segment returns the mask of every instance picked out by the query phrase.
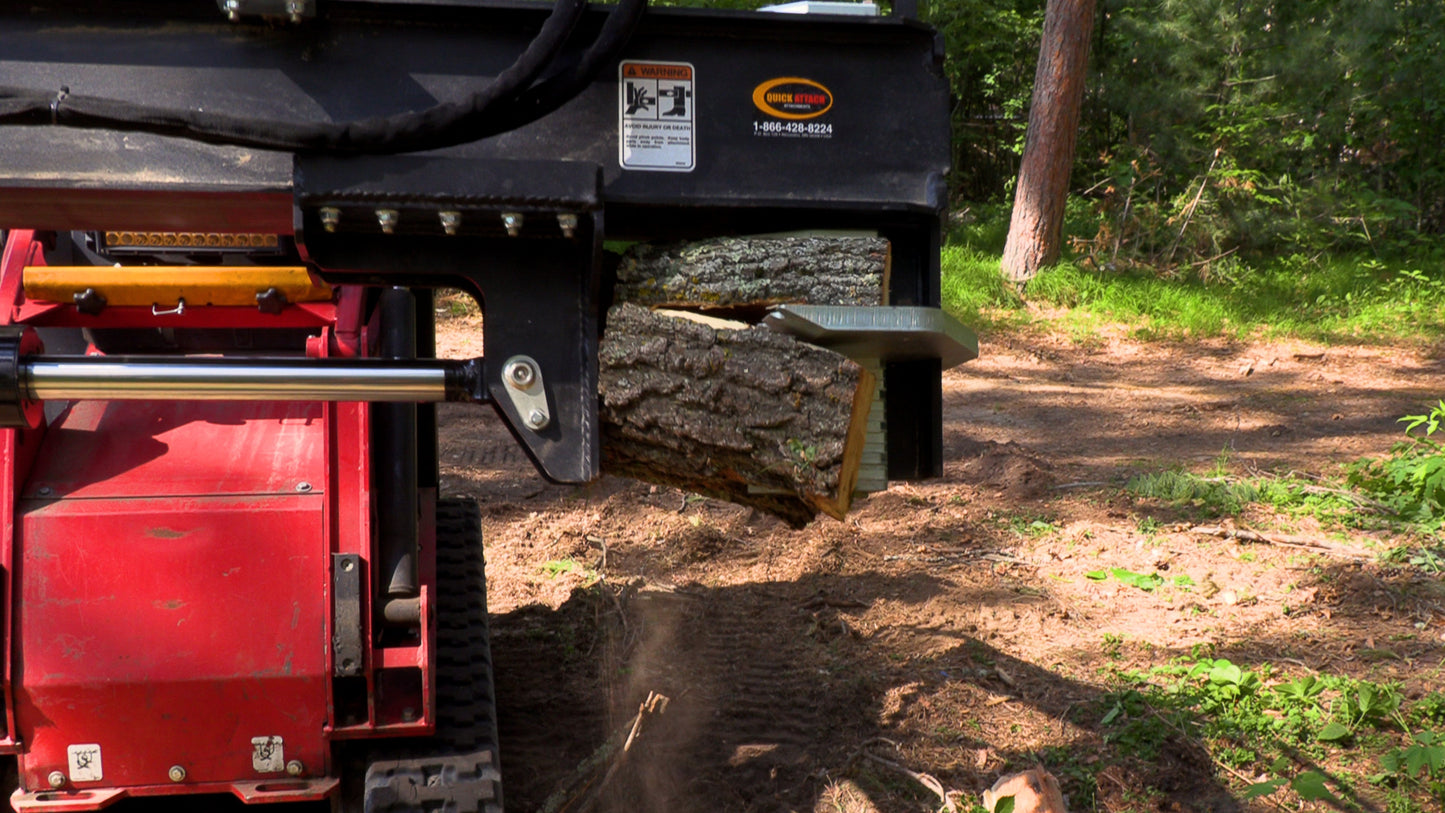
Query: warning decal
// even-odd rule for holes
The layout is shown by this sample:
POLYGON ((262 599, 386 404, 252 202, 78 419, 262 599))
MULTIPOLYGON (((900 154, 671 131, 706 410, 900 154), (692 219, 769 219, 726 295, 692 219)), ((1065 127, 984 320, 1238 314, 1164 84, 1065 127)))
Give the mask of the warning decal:
POLYGON ((253 749, 252 755, 253 771, 260 773, 273 773, 285 771, 284 745, 282 736, 261 736, 251 738, 253 749))
POLYGON ((620 164, 624 169, 654 171, 691 171, 695 164, 695 131, 694 68, 688 63, 625 61, 619 67, 620 164))
POLYGON ((67 747, 67 757, 70 782, 91 782, 102 781, 104 777, 101 759, 101 749, 99 744, 72 744, 67 747))

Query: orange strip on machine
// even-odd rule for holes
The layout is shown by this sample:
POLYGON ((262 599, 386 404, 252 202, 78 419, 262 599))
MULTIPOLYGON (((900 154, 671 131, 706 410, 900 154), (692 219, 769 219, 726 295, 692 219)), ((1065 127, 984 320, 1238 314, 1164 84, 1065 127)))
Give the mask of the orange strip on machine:
POLYGON ((258 297, 273 289, 289 303, 328 301, 332 299, 332 287, 316 278, 303 266, 146 266, 116 267, 98 266, 27 266, 22 274, 25 298, 35 301, 69 303, 88 290, 100 294, 109 306, 138 306, 171 305, 184 300, 187 307, 210 306, 256 306, 258 297))

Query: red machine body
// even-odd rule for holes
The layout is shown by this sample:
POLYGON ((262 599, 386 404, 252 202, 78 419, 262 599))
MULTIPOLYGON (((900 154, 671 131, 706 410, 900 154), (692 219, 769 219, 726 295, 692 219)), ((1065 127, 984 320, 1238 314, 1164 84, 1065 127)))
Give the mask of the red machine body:
MULTIPOLYGON (((249 802, 315 800, 335 792, 332 741, 430 732, 433 724, 432 678, 426 656, 433 631, 426 602, 433 582, 431 511, 421 510, 421 633, 376 646, 365 594, 354 596, 364 610, 347 616, 363 662, 351 677, 336 677, 334 569, 371 567, 372 550, 368 404, 360 403, 183 401, 73 401, 53 406, 35 429, 0 429, 0 451, 11 464, 0 473, 0 551, 15 566, 4 572, 12 619, 3 626, 16 671, 5 676, 8 736, 0 746, 18 755, 22 786, 11 801, 17 809, 89 810, 128 796, 229 792, 249 802)), ((327 356, 367 348, 356 296, 343 291, 337 301, 270 315, 253 308, 199 306, 186 311, 194 325, 240 329, 312 326, 315 335, 295 351, 327 356)), ((40 313, 48 327, 165 324, 164 318, 113 307, 101 316, 82 315, 74 304, 24 302, 20 280, 26 267, 43 263, 41 244, 18 231, 6 242, 0 285, 7 298, 0 322, 40 313)))

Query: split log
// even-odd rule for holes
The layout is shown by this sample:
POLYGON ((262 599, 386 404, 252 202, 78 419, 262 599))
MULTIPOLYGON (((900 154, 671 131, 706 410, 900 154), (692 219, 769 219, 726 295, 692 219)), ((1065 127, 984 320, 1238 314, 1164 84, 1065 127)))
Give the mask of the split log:
POLYGON ((871 374, 843 356, 758 326, 707 324, 654 312, 631 303, 611 307, 599 350, 603 471, 684 489, 767 511, 800 528, 820 511, 841 519, 849 506, 864 442, 864 426, 875 383, 871 374))
POLYGON ((888 269, 888 241, 874 237, 797 237, 793 238, 725 238, 669 244, 638 244, 628 249, 619 262, 614 300, 659 307, 717 310, 764 308, 782 303, 828 305, 879 305, 886 289, 888 269))

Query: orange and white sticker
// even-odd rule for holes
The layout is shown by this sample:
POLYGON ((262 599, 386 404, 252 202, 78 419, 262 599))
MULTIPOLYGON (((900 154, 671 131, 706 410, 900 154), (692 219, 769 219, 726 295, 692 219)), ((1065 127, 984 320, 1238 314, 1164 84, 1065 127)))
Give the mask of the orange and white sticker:
POLYGON ((833 95, 823 84, 810 79, 799 77, 779 77, 760 83, 753 91, 752 98, 754 105, 762 112, 778 118, 790 120, 805 120, 817 118, 828 112, 833 107, 833 95))
POLYGON ((642 61, 623 61, 619 67, 619 160, 622 168, 632 170, 689 172, 694 169, 696 158, 695 103, 695 71, 690 63, 642 61))

